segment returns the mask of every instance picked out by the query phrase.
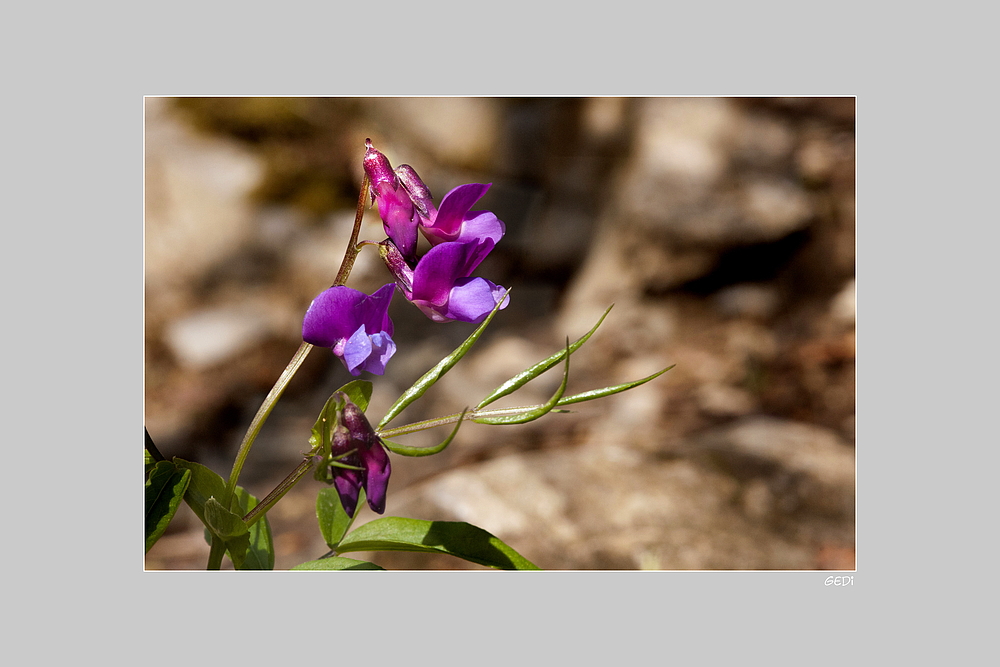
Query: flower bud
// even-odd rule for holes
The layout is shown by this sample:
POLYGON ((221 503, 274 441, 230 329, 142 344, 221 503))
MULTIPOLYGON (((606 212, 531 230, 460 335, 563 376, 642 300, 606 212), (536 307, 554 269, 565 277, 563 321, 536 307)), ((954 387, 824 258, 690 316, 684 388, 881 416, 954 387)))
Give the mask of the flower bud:
POLYGON ((386 266, 396 279, 396 283, 407 299, 412 297, 413 270, 406 261, 401 253, 390 239, 379 244, 379 252, 386 266))
POLYGON ((417 239, 417 214, 406 188, 401 186, 387 158, 372 146, 371 139, 366 139, 366 153, 362 164, 371 183, 372 201, 377 203, 380 217, 386 234, 393 240, 404 256, 410 259, 415 259, 417 239))
POLYGON ((395 173, 399 181, 407 191, 411 200, 419 215, 428 223, 437 215, 437 210, 434 206, 430 190, 423 182, 411 166, 403 164, 395 169, 395 173))
POLYGON ((333 460, 343 465, 328 465, 317 478, 332 484, 336 488, 345 512, 350 516, 354 516, 361 488, 365 490, 368 503, 372 510, 380 514, 384 512, 387 488, 391 467, 387 452, 361 409, 343 392, 338 392, 336 398, 343 402, 343 407, 337 410, 337 422, 332 429, 330 449, 333 460))

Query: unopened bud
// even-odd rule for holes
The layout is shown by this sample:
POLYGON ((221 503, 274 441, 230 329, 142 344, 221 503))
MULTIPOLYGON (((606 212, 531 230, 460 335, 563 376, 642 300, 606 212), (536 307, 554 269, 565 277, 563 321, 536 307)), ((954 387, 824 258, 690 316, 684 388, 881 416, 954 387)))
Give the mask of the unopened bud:
POLYGON ((395 169, 395 175, 408 193, 411 200, 420 216, 429 221, 435 216, 437 211, 434 206, 430 190, 423 182, 412 167, 405 163, 395 169))
POLYGON ((366 139, 366 152, 363 161, 363 167, 372 184, 372 198, 374 202, 377 193, 381 192, 385 184, 389 185, 393 191, 397 188, 398 182, 390 163, 384 154, 374 148, 370 139, 366 139))
POLYGON ((396 279, 396 283, 408 300, 412 298, 412 287, 414 271, 409 265, 400 251, 391 240, 386 240, 379 244, 379 252, 386 266, 396 279))

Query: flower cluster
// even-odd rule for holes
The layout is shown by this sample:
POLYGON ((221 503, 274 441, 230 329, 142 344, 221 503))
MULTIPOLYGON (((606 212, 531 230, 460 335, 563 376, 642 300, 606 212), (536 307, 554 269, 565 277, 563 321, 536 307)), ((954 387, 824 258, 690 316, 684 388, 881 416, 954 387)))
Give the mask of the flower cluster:
POLYGON ((472 206, 488 191, 490 184, 469 184, 458 186, 445 195, 439 208, 435 208, 430 191, 411 167, 404 164, 393 170, 387 158, 373 147, 369 139, 363 166, 373 185, 372 198, 377 204, 388 238, 380 244, 381 254, 404 296, 435 322, 457 321, 479 323, 501 302, 501 308, 506 306, 506 289, 483 278, 470 276, 505 234, 505 224, 489 211, 471 211, 472 206), (415 254, 418 229, 433 247, 418 260, 415 254))
MULTIPOLYGON (((505 288, 472 274, 505 234, 505 225, 492 212, 470 210, 489 190, 490 184, 467 184, 456 187, 445 195, 439 207, 435 207, 430 191, 410 165, 401 165, 394 170, 386 157, 367 140, 363 166, 371 184, 372 201, 376 204, 388 238, 379 244, 381 255, 405 298, 436 322, 459 321, 479 323, 499 304, 504 309, 508 301, 505 288), (418 230, 432 246, 421 258, 417 256, 418 230)), ((363 371, 381 375, 396 348, 392 338, 392 324, 387 312, 392 295, 392 284, 383 287, 370 296, 344 286, 335 286, 320 294, 311 304, 303 324, 303 339, 308 343, 331 348, 354 376, 363 371)))

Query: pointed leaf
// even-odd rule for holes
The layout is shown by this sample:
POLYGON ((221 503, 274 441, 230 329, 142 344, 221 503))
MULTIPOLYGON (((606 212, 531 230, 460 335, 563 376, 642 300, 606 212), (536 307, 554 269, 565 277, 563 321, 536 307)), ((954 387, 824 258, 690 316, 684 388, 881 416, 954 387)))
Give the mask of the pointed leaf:
POLYGON ((451 442, 457 433, 469 408, 465 408, 459 417, 458 421, 448 437, 441 443, 435 446, 429 447, 414 447, 397 444, 381 438, 381 440, 384 446, 390 451, 400 455, 414 457, 426 456, 438 453, 444 450, 451 442))
POLYGON ((372 382, 365 380, 354 380, 341 387, 338 391, 344 392, 357 407, 363 412, 367 410, 371 397, 373 389, 372 382))
MULTIPOLYGON (((551 368, 563 358, 568 352, 564 349, 527 369, 504 383, 492 392, 477 405, 476 410, 480 409, 504 396, 512 393, 528 382, 551 368)), ((573 353, 586 342, 603 322, 613 306, 608 307, 599 320, 589 332, 569 346, 569 354, 573 353)))
POLYGON ((175 515, 190 481, 191 475, 190 470, 178 468, 172 461, 161 461, 152 467, 145 485, 145 549, 147 553, 154 543, 160 538, 175 515))
MULTIPOLYGON (((266 514, 249 526, 246 548, 241 563, 236 563, 237 559, 233 557, 233 550, 230 550, 230 555, 237 569, 254 570, 274 570, 274 552, 272 534, 266 514)), ((241 487, 237 485, 234 500, 238 507, 238 511, 243 517, 258 504, 258 500, 241 487)))
MULTIPOLYGON (((316 511, 320 529, 325 541, 331 549, 335 549, 352 524, 354 517, 348 516, 343 507, 338 493, 334 487, 321 489, 317 497, 316 511)), ((363 488, 359 490, 359 496, 355 512, 355 517, 365 502, 365 492, 363 488)))
POLYGON ((336 571, 349 570, 384 570, 384 568, 370 562, 335 556, 317 560, 308 561, 292 567, 291 570, 299 571, 318 570, 336 571))
MULTIPOLYGON (((399 397, 376 427, 376 431, 381 431, 386 425, 409 405, 422 396, 431 386, 454 366, 467 352, 479 338, 498 311, 505 299, 502 298, 483 322, 462 344, 419 379, 399 397)), ((511 293, 508 289, 506 294, 511 293)))
MULTIPOLYGON (((241 487, 236 487, 230 510, 225 510, 218 500, 225 494, 225 481, 215 472, 203 465, 176 458, 172 461, 179 467, 191 471, 191 480, 183 498, 210 532, 221 530, 235 533, 228 537, 220 535, 235 566, 240 569, 248 563, 255 569, 270 562, 270 567, 260 569, 273 569, 273 549, 270 530, 266 517, 255 522, 248 532, 242 518, 256 503, 255 498, 250 505, 248 498, 254 498, 241 487), (218 525, 213 526, 210 521, 218 525)), ((206 534, 206 540, 210 543, 210 537, 206 534)))
POLYGON ((177 467, 191 470, 191 479, 185 494, 185 500, 203 524, 207 524, 205 517, 205 505, 210 497, 221 498, 225 493, 225 481, 216 473, 203 465, 174 457, 173 461, 177 467))
POLYGON ((204 509, 206 524, 210 531, 224 540, 228 540, 248 533, 248 528, 242 519, 242 515, 237 514, 227 509, 213 496, 206 501, 204 509))
POLYGON ((523 570, 535 570, 540 569, 489 532, 465 522, 430 521, 397 517, 387 517, 372 521, 356 529, 343 539, 337 549, 338 553, 362 551, 404 551, 428 553, 444 553, 476 563, 500 569, 523 570))
POLYGON ((656 373, 636 381, 621 384, 613 386, 581 393, 562 398, 557 403, 559 406, 596 399, 624 391, 641 385, 659 376, 675 367, 676 363, 656 373))
POLYGON ((570 356, 568 339, 565 357, 564 377, 560 386, 547 403, 527 412, 516 414, 487 417, 474 417, 473 421, 484 424, 497 425, 507 425, 525 423, 535 420, 548 413, 556 406, 563 395, 568 381, 570 356))

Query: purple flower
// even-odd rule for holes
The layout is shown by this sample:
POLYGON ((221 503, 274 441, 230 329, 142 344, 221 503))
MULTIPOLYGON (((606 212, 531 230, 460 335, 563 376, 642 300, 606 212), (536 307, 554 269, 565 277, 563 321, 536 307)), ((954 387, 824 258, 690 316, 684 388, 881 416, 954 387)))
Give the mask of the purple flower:
POLYGON ((489 211, 471 211, 471 207, 488 191, 491 185, 474 183, 458 186, 445 195, 439 208, 435 208, 430 191, 413 169, 405 164, 393 170, 387 158, 367 140, 364 167, 373 185, 373 200, 378 202, 380 216, 389 239, 381 244, 381 254, 403 294, 434 321, 441 322, 456 320, 478 323, 503 299, 501 308, 506 307, 505 289, 483 278, 472 278, 471 274, 505 234, 505 224, 489 211), (416 231, 418 226, 433 247, 418 261, 416 257, 416 231))
POLYGON ((385 232, 392 239, 404 256, 410 259, 415 258, 417 238, 417 214, 409 193, 401 184, 385 155, 374 148, 370 139, 366 139, 366 153, 362 163, 372 185, 371 199, 377 203, 385 232))
POLYGON ((391 470, 388 454, 364 414, 346 395, 340 392, 340 398, 345 401, 331 439, 331 458, 338 463, 353 467, 347 468, 331 464, 329 471, 345 512, 350 516, 354 516, 361 487, 365 489, 368 504, 375 513, 383 514, 385 507, 387 487, 391 470))
POLYGON ((443 242, 431 248, 412 269, 390 240, 380 244, 380 251, 387 266, 397 278, 397 285, 406 297, 435 322, 460 321, 480 323, 503 298, 501 308, 505 308, 510 299, 505 296, 506 289, 480 277, 469 277, 496 244, 492 239, 486 238, 478 241, 462 242, 443 242))
POLYGON ((430 209, 428 216, 420 215, 420 229, 433 246, 445 242, 467 242, 491 239, 495 245, 505 234, 505 225, 490 211, 470 211, 471 207, 489 190, 491 184, 472 183, 458 186, 446 194, 437 210, 430 209))
POLYGON ((346 286, 335 286, 326 290, 314 299, 305 315, 303 325, 303 338, 305 342, 318 346, 331 348, 334 354, 339 357, 352 375, 357 376, 364 370, 378 375, 383 374, 386 364, 397 349, 392 339, 393 325, 387 312, 394 290, 394 284, 385 285, 370 296, 346 286))

